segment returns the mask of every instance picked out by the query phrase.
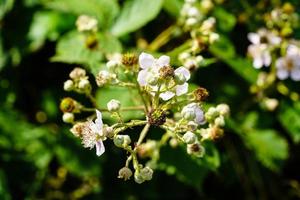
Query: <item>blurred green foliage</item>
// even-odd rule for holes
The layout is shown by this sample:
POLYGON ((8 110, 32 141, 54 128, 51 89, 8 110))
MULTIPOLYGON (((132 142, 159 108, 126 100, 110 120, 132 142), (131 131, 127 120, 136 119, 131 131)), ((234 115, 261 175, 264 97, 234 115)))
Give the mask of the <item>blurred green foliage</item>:
MULTIPOLYGON (((68 127, 62 124, 58 108, 59 102, 63 95, 62 85, 70 70, 76 65, 84 66, 95 74, 104 64, 104 53, 131 51, 135 46, 137 37, 150 41, 179 16, 182 0, 177 0, 84 0, 0 0, 0 7, 0 199, 160 199, 220 199, 225 197, 237 199, 293 199, 300 198, 299 150, 300 132, 300 104, 282 96, 276 96, 280 101, 280 108, 274 113, 266 112, 259 107, 249 92, 249 86, 256 81, 258 73, 245 56, 247 43, 246 35, 260 26, 258 18, 264 13, 280 3, 280 1, 265 1, 269 7, 252 11, 259 1, 226 1, 223 5, 218 5, 213 14, 218 21, 217 26, 222 38, 212 46, 207 53, 218 59, 207 60, 208 66, 198 70, 192 78, 194 83, 205 86, 211 93, 209 103, 227 102, 231 106, 232 112, 224 138, 215 144, 206 143, 207 155, 202 159, 191 158, 179 147, 175 149, 164 148, 159 166, 160 172, 156 173, 153 181, 142 185, 120 181, 116 178, 118 169, 121 165, 121 152, 108 146, 107 154, 100 158, 96 157, 93 152, 82 148, 81 144, 69 132, 68 127), (81 14, 86 14, 96 17, 99 21, 99 44, 100 52, 91 51, 85 47, 84 40, 75 30, 75 20, 81 14), (245 13, 250 15, 251 20, 242 22, 238 18, 245 13)), ((99 91, 98 100, 103 104, 117 95, 125 106, 133 103, 124 91, 104 89, 99 91)), ((168 50, 171 56, 186 48, 186 43, 175 50, 171 44, 161 48, 168 50)), ((293 91, 299 91, 299 83, 286 82, 293 91)), ((124 115, 127 119, 140 114, 135 112, 124 115)), ((154 129, 149 134, 154 138, 159 131, 154 129)), ((298 1, 291 1, 296 7, 300 9, 298 1)))

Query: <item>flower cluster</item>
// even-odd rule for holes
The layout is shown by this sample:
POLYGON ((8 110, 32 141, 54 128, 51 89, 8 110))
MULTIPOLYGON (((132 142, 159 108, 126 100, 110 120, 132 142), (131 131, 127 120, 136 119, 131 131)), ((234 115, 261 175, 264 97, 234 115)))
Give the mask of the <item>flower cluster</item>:
POLYGON ((138 58, 133 54, 125 54, 117 59, 112 59, 107 62, 106 69, 101 69, 95 78, 101 94, 101 88, 108 86, 125 87, 137 93, 136 99, 141 105, 131 107, 127 107, 122 104, 122 99, 118 99, 117 96, 107 102, 107 108, 100 107, 92 92, 90 83, 88 88, 79 87, 80 83, 88 80, 85 70, 76 67, 70 74, 70 80, 66 81, 64 87, 66 91, 73 91, 85 95, 91 102, 94 107, 87 107, 69 97, 62 100, 60 109, 64 112, 63 121, 74 124, 70 130, 75 137, 79 138, 82 142, 83 147, 90 149, 95 148, 97 156, 101 156, 105 151, 103 141, 108 139, 113 141, 114 146, 122 149, 128 153, 128 156, 124 166, 119 171, 118 177, 127 180, 133 176, 136 183, 141 183, 151 180, 155 169, 159 161, 160 149, 169 143, 172 147, 185 145, 187 153, 196 157, 203 157, 205 154, 205 146, 202 142, 209 139, 214 140, 220 137, 224 133, 222 128, 225 124, 225 117, 229 112, 229 107, 224 104, 220 104, 216 108, 210 107, 206 113, 202 106, 205 100, 208 96, 208 91, 204 88, 200 87, 193 91, 189 91, 189 86, 188 81, 191 77, 190 70, 182 66, 177 68, 172 68, 169 56, 163 55, 158 58, 154 57, 150 54, 142 52, 138 58), (145 139, 149 131, 154 126, 163 129, 164 133, 159 140, 145 139), (144 126, 137 141, 133 142, 130 136, 126 134, 125 130, 139 126, 144 126), (122 113, 136 110, 142 111, 144 119, 137 118, 126 121, 122 113), (116 118, 117 122, 110 124, 103 124, 102 113, 109 112, 112 118, 116 118), (84 112, 92 113, 87 119, 81 119, 77 120, 74 114, 84 112), (140 161, 147 157, 147 162, 143 164, 140 161), (72 115, 71 120, 69 116, 72 115))

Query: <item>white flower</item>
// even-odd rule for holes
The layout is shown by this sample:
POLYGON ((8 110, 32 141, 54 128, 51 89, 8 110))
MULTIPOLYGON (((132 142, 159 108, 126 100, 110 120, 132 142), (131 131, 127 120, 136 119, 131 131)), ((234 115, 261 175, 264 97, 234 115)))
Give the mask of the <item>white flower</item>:
POLYGON ((115 112, 119 111, 121 105, 120 101, 114 99, 110 100, 107 104, 107 109, 111 112, 115 112))
MULTIPOLYGON (((159 78, 160 78, 160 69, 161 69, 166 66, 169 66, 170 62, 170 57, 164 55, 156 59, 151 55, 146 53, 142 53, 139 57, 139 64, 142 70, 139 72, 137 80, 141 87, 142 86, 148 86, 152 90, 151 94, 153 95, 158 89, 157 83, 159 78)), ((185 82, 181 84, 176 84, 172 89, 168 90, 168 83, 161 85, 162 93, 160 93, 160 98, 161 98, 166 101, 170 99, 176 95, 179 96, 186 93, 188 90, 188 84, 185 82), (165 90, 167 91, 162 91, 165 90)), ((179 76, 184 77, 185 81, 188 81, 190 78, 190 71, 183 67, 180 67, 175 70, 174 71, 174 76, 179 76)))
POLYGON ((92 31, 96 32, 97 30, 97 26, 98 22, 97 19, 94 18, 86 15, 83 15, 79 16, 76 22, 76 25, 79 32, 88 31, 92 31))
POLYGON ((183 117, 188 115, 190 116, 189 120, 193 121, 199 125, 201 125, 205 123, 205 119, 203 110, 199 107, 197 103, 191 103, 187 105, 182 109, 181 113, 183 117))
POLYGON ((281 80, 284 80, 288 78, 289 76, 292 80, 296 81, 300 81, 300 50, 297 46, 293 45, 289 45, 287 49, 286 55, 284 57, 280 57, 276 62, 277 73, 277 77, 281 80))
POLYGON ((82 143, 85 148, 89 148, 91 149, 95 147, 96 145, 96 154, 97 156, 101 156, 105 151, 105 148, 103 142, 106 138, 104 134, 103 128, 102 115, 100 111, 96 110, 96 114, 97 118, 96 118, 95 122, 91 121, 86 122, 86 123, 83 128, 82 133, 82 143))
POLYGON ((253 44, 257 44, 255 45, 262 44, 279 45, 281 41, 281 38, 277 36, 272 32, 271 32, 266 29, 260 29, 256 32, 258 33, 249 33, 248 36, 249 41, 253 44))
POLYGON ((272 60, 271 59, 271 55, 266 44, 253 44, 248 47, 248 51, 249 55, 253 58, 253 66, 258 69, 264 66, 268 66, 270 65, 272 60))

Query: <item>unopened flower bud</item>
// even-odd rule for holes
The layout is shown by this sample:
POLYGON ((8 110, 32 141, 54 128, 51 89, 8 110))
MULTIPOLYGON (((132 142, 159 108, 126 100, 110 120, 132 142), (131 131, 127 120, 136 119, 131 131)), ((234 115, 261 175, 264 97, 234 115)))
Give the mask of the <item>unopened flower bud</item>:
POLYGON ((198 21, 195 17, 191 17, 187 19, 185 23, 187 27, 191 27, 197 24, 198 22, 198 21))
POLYGON ((90 83, 88 79, 81 79, 78 84, 78 88, 81 90, 86 91, 88 91, 92 88, 91 87, 90 83))
POLYGON ((64 90, 66 91, 70 91, 74 89, 74 84, 72 80, 68 80, 64 82, 64 90))
POLYGON ((192 56, 191 55, 191 54, 187 52, 182 52, 184 53, 179 54, 178 59, 183 62, 184 61, 192 56))
POLYGON ((125 181, 129 180, 133 173, 132 173, 131 169, 127 167, 124 167, 120 169, 118 174, 119 174, 118 178, 124 179, 125 181))
POLYGON ((213 2, 210 0, 202 0, 201 3, 201 8, 202 6, 203 10, 208 11, 210 11, 214 6, 213 2))
POLYGON ((176 148, 178 145, 178 140, 176 138, 172 138, 171 140, 170 138, 169 144, 172 148, 176 148))
POLYGON ((185 133, 182 138, 185 143, 188 144, 192 144, 196 142, 197 138, 197 136, 193 133, 189 131, 185 133))
POLYGON ((212 44, 218 40, 219 40, 219 36, 220 38, 219 34, 215 33, 211 33, 209 36, 209 43, 212 44))
POLYGON ((195 7, 191 7, 187 10, 187 14, 190 18, 194 18, 199 17, 200 14, 197 8, 195 7))
POLYGON ((139 156, 139 157, 143 158, 148 157, 152 157, 154 153, 157 149, 158 148, 157 143, 155 140, 147 140, 147 142, 142 144, 137 147, 137 152, 139 156))
POLYGON ((82 132, 85 127, 86 124, 83 122, 79 122, 75 124, 74 124, 72 128, 70 130, 72 134, 76 137, 80 137, 82 136, 82 132))
POLYGON ((222 127, 225 126, 225 120, 223 116, 222 115, 218 117, 217 117, 214 122, 216 126, 222 127))
POLYGON ((205 117, 207 121, 211 121, 215 119, 219 114, 219 111, 214 107, 210 107, 206 113, 205 112, 205 117))
POLYGON ((114 70, 119 66, 119 63, 118 62, 114 60, 111 60, 107 62, 106 65, 108 69, 113 71, 114 70))
POLYGON ((140 172, 136 170, 134 174, 134 179, 136 183, 140 184, 144 182, 145 181, 143 177, 141 176, 140 172))
POLYGON ((65 112, 67 113, 64 113, 62 118, 65 123, 73 123, 74 122, 74 118, 75 118, 73 113, 65 112))
POLYGON ((187 109, 183 109, 181 113, 182 117, 187 120, 190 121, 195 119, 196 115, 195 111, 191 108, 187 109))
POLYGON ((219 104, 216 108, 216 110, 221 114, 219 115, 228 116, 230 112, 230 108, 229 107, 227 104, 219 104))
POLYGON ((99 72, 96 77, 96 82, 99 87, 103 86, 108 83, 111 77, 109 72, 105 70, 103 70, 99 72))
POLYGON ((181 73, 176 73, 175 76, 175 80, 176 84, 181 85, 185 83, 186 81, 186 80, 185 76, 181 73))
POLYGON ((188 129, 192 131, 193 131, 197 130, 198 126, 198 124, 193 121, 189 121, 187 127, 188 125, 188 129))
POLYGON ((193 155, 197 157, 203 157, 203 156, 205 153, 205 148, 199 143, 195 143, 191 144, 188 144, 187 147, 187 153, 191 155, 193 155))
POLYGON ((120 101, 113 99, 111 100, 107 103, 107 107, 108 111, 113 112, 118 112, 120 109, 121 105, 120 101))
POLYGON ((263 106, 269 111, 273 111, 277 108, 279 103, 277 99, 273 98, 265 98, 263 102, 263 106))
POLYGON ((108 126, 104 126, 103 130, 103 134, 107 137, 109 138, 113 138, 114 136, 114 131, 112 127, 108 126))
POLYGON ((71 79, 76 80, 83 78, 87 77, 86 76, 86 71, 84 69, 77 67, 75 68, 71 71, 69 75, 71 79))
POLYGON ((140 170, 140 174, 143 179, 147 181, 151 180, 153 175, 153 170, 149 167, 147 166, 145 167, 140 170))
POLYGON ((129 136, 127 135, 117 135, 115 136, 113 141, 116 146, 120 148, 123 148, 128 146, 131 142, 131 140, 129 136))

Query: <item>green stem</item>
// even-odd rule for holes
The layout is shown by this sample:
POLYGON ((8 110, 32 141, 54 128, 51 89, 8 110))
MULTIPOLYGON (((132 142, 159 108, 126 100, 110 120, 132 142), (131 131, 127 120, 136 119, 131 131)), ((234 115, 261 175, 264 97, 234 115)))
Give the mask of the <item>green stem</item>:
POLYGON ((140 134, 138 141, 136 145, 135 149, 136 151, 136 147, 140 145, 146 136, 149 130, 150 126, 150 125, 148 122, 144 127, 141 133, 140 134))
POLYGON ((149 44, 148 49, 150 51, 155 51, 168 42, 171 38, 172 34, 173 34, 176 27, 175 25, 172 25, 169 27, 161 33, 149 44))

